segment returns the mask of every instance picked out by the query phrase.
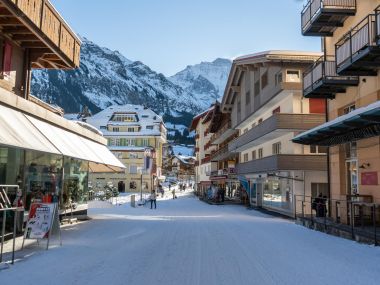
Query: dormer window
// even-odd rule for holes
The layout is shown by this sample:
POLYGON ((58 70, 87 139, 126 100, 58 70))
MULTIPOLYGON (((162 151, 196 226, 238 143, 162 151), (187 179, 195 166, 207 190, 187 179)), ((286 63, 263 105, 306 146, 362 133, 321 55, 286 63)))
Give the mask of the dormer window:
POLYGON ((150 125, 145 127, 147 128, 145 129, 152 130, 153 130, 154 126, 150 125))

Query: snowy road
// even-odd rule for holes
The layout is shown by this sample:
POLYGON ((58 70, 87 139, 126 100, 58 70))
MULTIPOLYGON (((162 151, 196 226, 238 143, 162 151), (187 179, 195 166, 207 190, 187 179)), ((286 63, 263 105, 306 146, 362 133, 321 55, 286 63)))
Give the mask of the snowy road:
POLYGON ((298 226, 287 220, 273 217, 254 211, 250 211, 240 206, 211 206, 190 197, 182 197, 176 200, 159 201, 157 211, 145 208, 133 209, 126 205, 111 208, 91 209, 91 221, 67 227, 63 231, 64 247, 56 247, 46 252, 41 250, 26 257, 10 269, 0 271, 0 284, 36 284, 43 285, 78 284, 105 285, 122 284, 161 284, 170 285, 205 284, 212 285, 261 284, 357 284, 379 284, 380 276, 380 249, 333 237, 298 226))

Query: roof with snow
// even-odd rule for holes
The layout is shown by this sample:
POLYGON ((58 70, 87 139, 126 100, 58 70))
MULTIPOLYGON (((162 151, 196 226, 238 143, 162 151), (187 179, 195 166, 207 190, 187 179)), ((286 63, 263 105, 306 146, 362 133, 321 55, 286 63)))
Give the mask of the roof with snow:
POLYGON ((133 137, 138 136, 161 136, 161 126, 166 129, 165 125, 161 116, 160 116, 150 109, 140 105, 126 104, 128 105, 115 105, 111 106, 100 112, 92 116, 87 118, 86 122, 95 127, 99 130, 106 136, 129 136, 133 137), (140 131, 136 132, 113 132, 106 129, 108 125, 115 126, 136 126, 140 127, 140 131), (119 121, 113 120, 113 115, 122 115, 133 116, 136 118, 135 121, 119 121))

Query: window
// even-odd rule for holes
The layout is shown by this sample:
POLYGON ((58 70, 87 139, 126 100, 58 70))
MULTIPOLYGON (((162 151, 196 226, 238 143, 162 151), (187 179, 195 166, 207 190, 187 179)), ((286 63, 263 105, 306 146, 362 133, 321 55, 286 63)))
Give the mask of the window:
POLYGON ((12 66, 12 46, 10 43, 6 42, 5 42, 3 51, 2 66, 2 74, 6 76, 10 76, 10 74, 12 66))
POLYGON ((145 129, 152 130, 153 130, 153 127, 155 127, 150 125, 145 127, 147 128, 145 129))
POLYGON ((272 146, 272 152, 274 155, 282 153, 281 152, 281 142, 277 142, 279 143, 274 143, 272 146))
POLYGON ((263 148, 260 148, 258 151, 258 157, 259 159, 263 158, 263 148))
POLYGON ((107 130, 107 126, 100 126, 100 129, 103 130, 107 130))
POLYGON ((149 116, 147 115, 142 115, 142 118, 149 118, 149 116))
POLYGON ((322 153, 326 154, 328 152, 328 148, 324 146, 322 146, 310 145, 310 153, 316 154, 318 153, 322 153))
POLYGON ((116 146, 120 146, 120 139, 118 138, 116 138, 115 141, 116 146))
POLYGON ((130 189, 134 190, 137 189, 137 185, 136 181, 131 181, 130 183, 130 187, 129 185, 130 189))
POLYGON ((142 146, 149 146, 149 139, 143 139, 142 142, 142 146))
POLYGON ((132 159, 138 159, 138 154, 136 153, 129 153, 129 158, 132 159))
POLYGON ((243 159, 244 162, 248 162, 248 153, 245 153, 243 159))
POLYGON ((246 103, 247 105, 250 104, 250 91, 247 91, 246 94, 246 103))
POLYGON ((132 174, 137 174, 137 165, 130 165, 129 169, 129 173, 132 174))
POLYGON ((113 127, 112 131, 113 129, 113 132, 119 132, 119 130, 120 132, 119 127, 113 127))
POLYGON ((275 84, 276 86, 282 83, 283 79, 282 76, 283 78, 282 73, 282 71, 278 72, 275 76, 275 84))
POLYGON ((130 139, 129 141, 129 145, 132 146, 136 146, 136 139, 130 139))
POLYGON ((264 89, 268 84, 268 72, 266 71, 261 77, 261 89, 264 89))
POLYGON ((114 144, 114 139, 110 138, 106 139, 108 140, 108 146, 113 146, 114 144))
POLYGON ((347 114, 355 110, 355 104, 349 106, 345 108, 344 108, 343 112, 345 113, 343 114, 347 114))
POLYGON ((134 132, 134 128, 130 127, 129 126, 127 131, 130 132, 134 132))
POLYGON ((280 109, 281 111, 280 107, 281 106, 278 107, 272 111, 272 114, 280 113, 280 109))
POLYGON ((253 151, 252 152, 252 160, 256 160, 256 150, 255 150, 253 151))
POLYGON ((258 96, 260 93, 260 82, 259 80, 255 82, 254 87, 254 96, 258 96))
POLYGON ((300 71, 298 70, 287 70, 286 73, 286 81, 289 82, 300 82, 300 71))

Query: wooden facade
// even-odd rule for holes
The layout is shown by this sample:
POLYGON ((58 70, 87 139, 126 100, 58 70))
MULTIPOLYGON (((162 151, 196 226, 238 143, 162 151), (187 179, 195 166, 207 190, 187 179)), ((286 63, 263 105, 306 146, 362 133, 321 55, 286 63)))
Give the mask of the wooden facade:
POLYGON ((37 68, 64 69, 71 69, 79 66, 81 41, 75 34, 64 20, 48 0, 0 0, 0 27, 2 34, 17 44, 22 48, 30 50, 31 68, 37 68))

